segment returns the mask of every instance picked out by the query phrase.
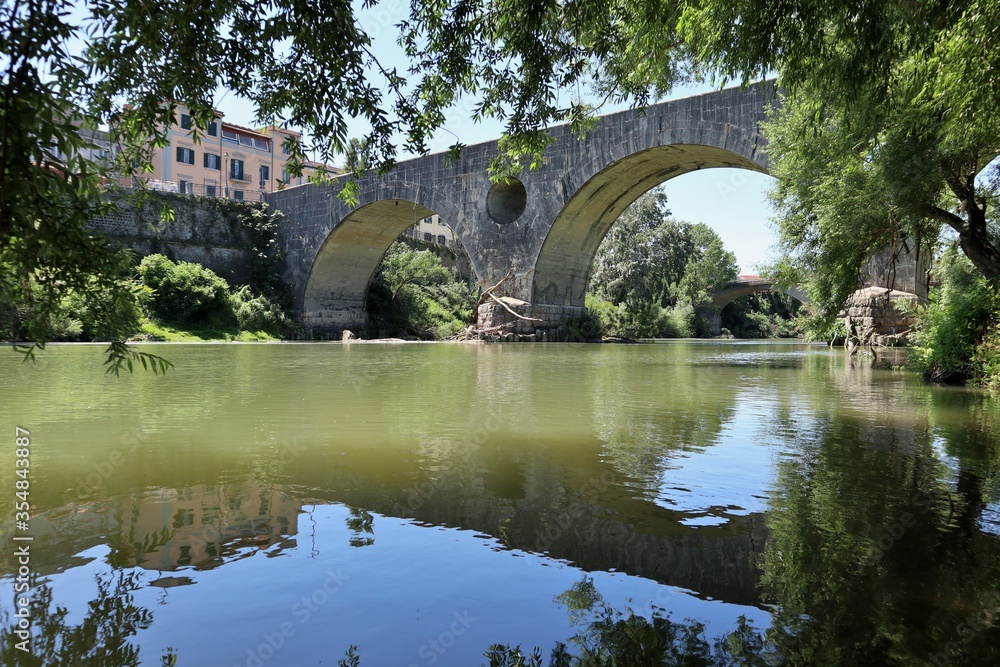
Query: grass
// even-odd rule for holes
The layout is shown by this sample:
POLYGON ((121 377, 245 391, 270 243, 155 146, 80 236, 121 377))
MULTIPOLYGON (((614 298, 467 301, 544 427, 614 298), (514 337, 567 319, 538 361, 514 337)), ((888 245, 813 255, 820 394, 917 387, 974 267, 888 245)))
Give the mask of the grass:
POLYGON ((252 332, 248 331, 239 331, 237 327, 224 327, 201 324, 193 324, 189 326, 174 324, 170 325, 146 317, 141 324, 141 333, 136 337, 144 340, 170 342, 197 342, 220 341, 259 342, 281 340, 265 331, 252 332))

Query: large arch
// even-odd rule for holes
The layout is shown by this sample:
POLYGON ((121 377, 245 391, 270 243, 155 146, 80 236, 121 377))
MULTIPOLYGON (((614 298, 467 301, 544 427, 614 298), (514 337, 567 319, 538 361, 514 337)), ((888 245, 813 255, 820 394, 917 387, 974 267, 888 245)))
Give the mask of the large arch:
POLYGON ((695 144, 672 144, 645 149, 614 162, 599 171, 577 190, 558 214, 543 242, 535 267, 532 297, 533 303, 574 309, 583 307, 590 273, 600 243, 623 211, 644 193, 660 184, 683 174, 706 168, 740 168, 767 174, 766 166, 759 161, 725 148, 695 144))

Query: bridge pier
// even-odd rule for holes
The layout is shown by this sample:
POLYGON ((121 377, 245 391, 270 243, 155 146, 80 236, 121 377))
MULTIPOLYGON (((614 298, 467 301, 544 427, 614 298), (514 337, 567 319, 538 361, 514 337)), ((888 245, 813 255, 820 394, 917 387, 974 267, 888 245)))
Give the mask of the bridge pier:
POLYGON ((522 300, 505 297, 503 299, 507 306, 522 316, 530 319, 520 319, 511 314, 507 309, 494 302, 482 304, 479 308, 479 324, 483 327, 509 325, 508 329, 511 333, 530 334, 539 330, 549 331, 557 328, 567 321, 580 318, 587 312, 584 307, 543 304, 531 304, 522 300))
POLYGON ((299 311, 298 318, 305 327, 324 332, 335 332, 350 328, 362 328, 367 322, 367 315, 364 300, 342 296, 330 293, 322 295, 310 295, 306 303, 310 306, 299 311))
POLYGON ((722 309, 713 305, 700 306, 696 310, 696 315, 704 319, 709 325, 712 335, 717 336, 722 333, 721 318, 722 309))

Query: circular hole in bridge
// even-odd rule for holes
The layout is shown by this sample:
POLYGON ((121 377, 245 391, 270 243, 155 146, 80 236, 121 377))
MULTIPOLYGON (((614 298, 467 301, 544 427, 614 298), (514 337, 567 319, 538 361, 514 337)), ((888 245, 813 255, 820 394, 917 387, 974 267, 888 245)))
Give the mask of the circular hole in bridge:
POLYGON ((489 190, 486 201, 488 213, 493 220, 500 224, 507 224, 513 222, 519 218, 525 210, 527 198, 526 190, 522 182, 512 177, 508 183, 496 183, 489 190))

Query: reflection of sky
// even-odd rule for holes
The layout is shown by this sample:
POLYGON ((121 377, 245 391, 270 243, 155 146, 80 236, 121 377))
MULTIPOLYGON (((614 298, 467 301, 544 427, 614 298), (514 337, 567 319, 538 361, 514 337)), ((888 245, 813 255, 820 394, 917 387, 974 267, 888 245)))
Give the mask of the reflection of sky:
POLYGON ((672 457, 669 468, 662 473, 658 481, 655 502, 662 507, 692 515, 679 523, 689 526, 709 526, 726 524, 730 516, 743 516, 766 511, 766 495, 773 477, 772 462, 774 454, 771 444, 759 437, 760 431, 765 431, 772 401, 749 390, 737 396, 733 403, 736 412, 723 427, 715 444, 702 450, 681 452, 672 457))
POLYGON ((978 528, 984 532, 1000 536, 1000 502, 994 502, 986 505, 978 522, 978 528))
MULTIPOLYGON (((160 579, 160 572, 142 572, 144 587, 135 593, 135 602, 153 612, 153 624, 135 639, 143 648, 143 663, 156 664, 164 647, 175 647, 181 664, 246 665, 249 653, 285 627, 287 636, 269 664, 314 664, 318 656, 326 656, 333 665, 352 643, 358 645, 363 664, 382 665, 426 664, 430 642, 458 628, 453 645, 437 656, 436 665, 479 665, 484 649, 496 642, 541 647, 546 655, 557 640, 566 641, 583 628, 571 624, 566 607, 553 600, 583 578, 584 572, 562 561, 503 547, 497 540, 466 530, 423 525, 412 521, 375 515, 372 525, 374 544, 359 548, 350 547, 349 509, 341 505, 306 507, 316 521, 314 532, 304 524, 298 548, 284 550, 277 563, 263 551, 210 570, 181 569, 172 574, 190 579, 193 584, 166 588, 151 583, 160 579), (216 633, 221 621, 226 624, 224 637, 216 633)), ((759 629, 769 626, 768 613, 755 608, 702 600, 685 591, 621 573, 596 572, 590 576, 605 602, 618 609, 630 608, 647 616, 653 608, 663 609, 677 622, 690 618, 706 624, 709 638, 731 630, 739 614, 748 616, 759 629)), ((95 595, 94 575, 106 571, 107 547, 99 546, 79 555, 92 559, 88 564, 51 576, 55 602, 70 608, 70 623, 82 621, 84 603, 95 595)), ((11 600, 11 579, 0 582, 0 599, 11 600)))

